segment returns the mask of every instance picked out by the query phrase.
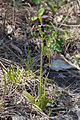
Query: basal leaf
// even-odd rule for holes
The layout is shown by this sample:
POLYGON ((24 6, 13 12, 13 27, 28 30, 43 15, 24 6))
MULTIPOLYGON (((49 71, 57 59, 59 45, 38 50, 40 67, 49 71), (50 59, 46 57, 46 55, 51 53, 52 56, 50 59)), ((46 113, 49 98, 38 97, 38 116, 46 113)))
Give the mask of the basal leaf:
POLYGON ((53 98, 51 97, 48 98, 42 102, 41 107, 41 109, 44 109, 49 101, 53 98))
POLYGON ((35 104, 35 100, 32 95, 30 95, 27 91, 23 91, 22 95, 30 102, 34 104, 35 104))
POLYGON ((42 86, 40 85, 40 81, 38 84, 38 97, 41 98, 43 93, 42 86))

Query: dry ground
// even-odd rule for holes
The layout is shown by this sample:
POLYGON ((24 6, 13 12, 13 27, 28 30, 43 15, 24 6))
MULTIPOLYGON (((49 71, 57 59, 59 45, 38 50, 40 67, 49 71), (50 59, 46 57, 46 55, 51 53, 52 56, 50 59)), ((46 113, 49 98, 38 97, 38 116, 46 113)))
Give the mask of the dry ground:
MULTIPOLYGON (((35 69, 39 66, 40 58, 40 45, 41 41, 38 37, 34 37, 31 35, 31 31, 36 31, 37 34, 37 26, 39 23, 39 21, 33 22, 30 21, 30 14, 34 14, 37 13, 38 9, 44 6, 45 12, 43 16, 43 22, 46 26, 51 21, 60 32, 62 33, 65 31, 71 32, 69 37, 66 33, 65 38, 65 42, 63 46, 62 47, 62 54, 70 61, 73 59, 70 59, 73 54, 79 55, 80 57, 80 11, 79 9, 80 7, 78 2, 74 0, 69 1, 68 3, 64 2, 64 3, 57 11, 54 17, 49 7, 47 7, 46 3, 43 3, 39 5, 35 5, 31 4, 27 0, 23 3, 22 3, 18 1, 17 0, 15 8, 9 5, 9 1, 4 0, 4 1, 0 0, 0 60, 1 64, 7 68, 9 68, 11 64, 12 65, 16 67, 16 65, 20 65, 22 67, 23 65, 23 68, 21 68, 21 72, 24 71, 25 66, 25 62, 27 58, 28 55, 27 44, 29 42, 30 51, 32 59, 32 62, 35 69), (64 16, 66 16, 66 19, 64 19, 64 16)), ((24 75, 22 81, 24 81, 16 91, 13 84, 9 84, 7 88, 4 102, 3 107, 0 108, 0 116, 3 116, 1 117, 16 115, 14 114, 25 116, 27 120, 28 119, 38 119, 44 120, 49 119, 53 120, 54 118, 57 120, 62 120, 62 115, 64 119, 65 120, 76 120, 80 119, 80 103, 79 105, 80 99, 80 71, 78 69, 62 71, 57 72, 51 70, 49 76, 47 85, 48 87, 51 91, 55 91, 60 90, 61 92, 60 96, 55 96, 54 98, 48 106, 48 110, 44 110, 44 113, 38 113, 36 110, 32 109, 32 105, 26 100, 22 97, 22 93, 23 89, 28 91, 36 97, 35 89, 36 91, 37 89, 37 82, 38 76, 33 76, 30 78, 26 78, 24 75), (50 118, 46 118, 49 111, 49 107, 51 109, 51 104, 53 109, 50 118)), ((0 85, 0 102, 2 99, 3 91, 4 86, 3 83, 1 87, 0 85)), ((3 78, 3 73, 0 65, 0 82, 1 82, 3 78)))

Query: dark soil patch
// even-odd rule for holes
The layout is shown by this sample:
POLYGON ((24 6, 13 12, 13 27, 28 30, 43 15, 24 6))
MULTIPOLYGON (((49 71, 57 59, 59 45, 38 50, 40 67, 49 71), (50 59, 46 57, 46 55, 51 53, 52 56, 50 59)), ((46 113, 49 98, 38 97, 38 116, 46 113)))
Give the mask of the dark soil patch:
POLYGON ((49 82, 53 82, 53 81, 57 83, 58 85, 59 86, 65 89, 68 88, 68 89, 77 93, 80 93, 80 71, 78 71, 77 69, 75 70, 59 71, 60 72, 52 71, 51 69, 49 76, 49 78, 52 80, 49 82))

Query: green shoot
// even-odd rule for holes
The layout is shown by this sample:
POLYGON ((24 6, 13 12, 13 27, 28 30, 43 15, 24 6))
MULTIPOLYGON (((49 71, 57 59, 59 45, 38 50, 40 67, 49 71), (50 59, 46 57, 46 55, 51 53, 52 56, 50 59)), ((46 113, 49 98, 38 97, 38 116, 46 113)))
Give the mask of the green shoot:
MULTIPOLYGON (((46 90, 46 80, 48 76, 49 72, 48 73, 46 76, 46 77, 43 78, 42 73, 43 69, 42 68, 43 61, 44 49, 45 51, 44 46, 44 31, 42 31, 41 27, 44 26, 42 22, 42 16, 41 18, 42 14, 43 16, 44 10, 42 7, 37 13, 37 15, 32 17, 31 20, 33 21, 37 19, 37 17, 40 21, 40 25, 38 26, 38 30, 41 36, 41 54, 40 69, 40 82, 38 84, 38 101, 36 102, 34 98, 33 99, 33 95, 32 97, 28 92, 24 91, 22 92, 24 93, 22 93, 25 98, 34 105, 34 106, 37 110, 41 110, 45 108, 47 104, 52 98, 53 97, 50 97, 46 98, 47 93, 48 94, 46 90), (44 90, 43 92, 42 83, 42 79, 44 79, 45 83, 44 84, 44 90)), ((50 57, 49 59, 49 66, 50 64, 50 57)))

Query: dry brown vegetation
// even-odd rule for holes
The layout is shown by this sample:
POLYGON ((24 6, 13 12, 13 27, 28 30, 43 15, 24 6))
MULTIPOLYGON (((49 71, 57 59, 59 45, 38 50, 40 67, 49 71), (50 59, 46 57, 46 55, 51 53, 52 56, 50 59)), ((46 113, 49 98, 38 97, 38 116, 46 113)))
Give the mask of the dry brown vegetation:
MULTIPOLYGON (((44 2, 42 2, 39 4, 35 4, 28 0, 14 0, 16 4, 12 4, 9 0, 0 0, 0 120, 5 119, 3 120, 8 120, 12 118, 14 120, 15 118, 20 119, 20 118, 17 117, 22 117, 21 119, 24 120, 63 120, 61 119, 68 120, 79 120, 80 118, 80 4, 79 0, 54 0, 58 2, 54 4, 52 0, 44 2), (61 51, 59 52, 55 51, 57 50, 50 49, 50 57, 52 60, 56 56, 64 55, 64 60, 67 60, 67 62, 75 67, 74 69, 57 71, 53 70, 50 70, 46 85, 46 91, 48 91, 48 93, 46 97, 50 97, 52 94, 52 98, 47 105, 42 111, 37 111, 33 105, 33 104, 23 97, 22 94, 23 90, 27 91, 28 92, 34 97, 37 102, 38 98, 38 83, 40 79, 40 76, 39 72, 34 71, 39 70, 40 66, 41 41, 40 34, 38 30, 38 26, 40 23, 38 18, 36 21, 31 21, 31 16, 33 16, 37 13, 40 8, 44 8, 45 10, 44 14, 42 15, 42 19, 43 23, 45 26, 45 36, 47 40, 48 36, 54 32, 52 26, 48 23, 52 22, 56 30, 60 32, 58 39, 64 38, 65 40, 63 44, 61 44, 61 51), (47 4, 46 2, 50 2, 48 3, 52 5, 52 7, 56 9, 56 5, 58 7, 54 14, 53 13, 53 12, 47 4), (33 69, 33 73, 30 68, 31 66, 29 57, 31 57, 33 69), (7 82, 6 87, 5 84, 5 79, 7 82), (28 49, 28 44, 29 46, 29 52, 28 49), (76 64, 73 62, 76 61, 76 64), (19 80, 20 77, 20 82, 19 80), (30 56, 29 55, 30 52, 30 56)), ((42 81, 42 88, 44 88, 44 81, 42 81)), ((43 73, 45 70, 45 66, 43 66, 43 73)), ((46 55, 46 50, 45 53, 46 55)))

